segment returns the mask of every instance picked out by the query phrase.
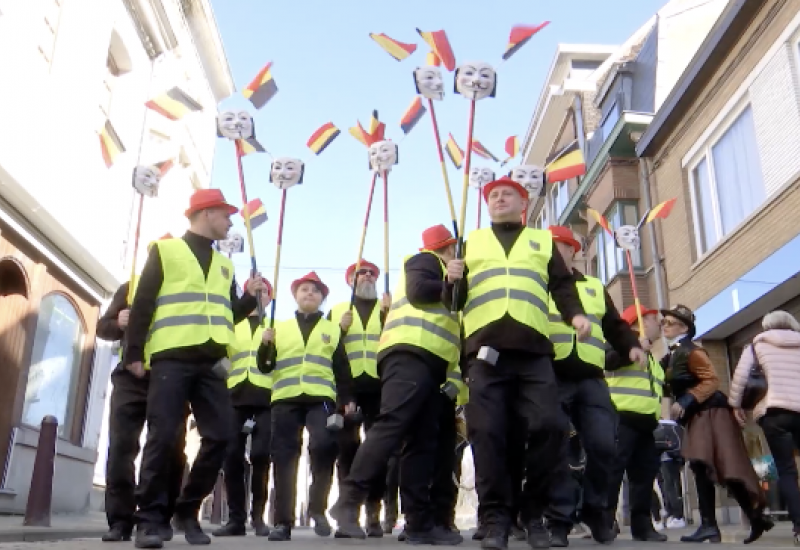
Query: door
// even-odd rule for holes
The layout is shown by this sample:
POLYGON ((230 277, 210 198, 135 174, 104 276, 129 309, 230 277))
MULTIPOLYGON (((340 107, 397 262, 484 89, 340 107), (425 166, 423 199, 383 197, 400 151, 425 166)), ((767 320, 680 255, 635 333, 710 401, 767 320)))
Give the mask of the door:
POLYGON ((0 471, 2 486, 5 487, 12 430, 15 423, 14 416, 20 377, 25 370, 24 358, 28 340, 29 307, 27 281, 21 266, 10 258, 0 259, 0 471))

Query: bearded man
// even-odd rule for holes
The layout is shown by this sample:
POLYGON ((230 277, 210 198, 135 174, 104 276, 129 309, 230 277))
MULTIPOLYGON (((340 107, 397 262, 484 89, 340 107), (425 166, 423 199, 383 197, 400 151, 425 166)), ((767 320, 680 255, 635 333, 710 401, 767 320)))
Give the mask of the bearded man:
MULTIPOLYGON (((391 296, 386 292, 378 308, 376 281, 380 272, 377 266, 363 259, 358 266, 354 264, 348 267, 345 277, 348 285, 354 289, 353 300, 334 305, 327 318, 339 324, 353 379, 356 402, 362 414, 347 419, 339 439, 338 476, 341 481, 349 475, 352 463, 360 444, 360 430, 362 420, 365 431, 369 431, 380 411, 380 391, 381 387, 377 364, 377 350, 381 332, 391 303, 391 296)), ((384 486, 376 485, 366 502, 367 534, 371 537, 383 537, 383 531, 380 521, 380 504, 384 494, 384 486)), ((398 516, 396 511, 387 510, 388 515, 398 516)), ((343 538, 341 533, 336 535, 343 538)))

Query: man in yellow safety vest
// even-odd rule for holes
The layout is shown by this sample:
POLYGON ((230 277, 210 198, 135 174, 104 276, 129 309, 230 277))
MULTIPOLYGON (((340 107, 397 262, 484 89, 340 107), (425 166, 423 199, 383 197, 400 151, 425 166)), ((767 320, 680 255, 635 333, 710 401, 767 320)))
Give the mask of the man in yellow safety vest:
POLYGON ((507 432, 517 413, 527 433, 516 433, 528 442, 526 483, 529 509, 524 514, 529 520, 527 527, 529 545, 534 548, 549 548, 549 536, 542 522, 549 478, 557 463, 559 448, 568 426, 560 414, 557 383, 552 366, 553 346, 549 339, 548 305, 551 295, 561 312, 564 322, 575 329, 580 339, 588 338, 591 325, 582 307, 574 281, 548 231, 523 227, 520 218, 528 203, 528 191, 508 176, 484 185, 483 192, 491 220, 491 227, 472 231, 466 244, 465 260, 453 265, 452 276, 459 279, 457 309, 463 311, 466 363, 465 377, 469 380, 470 399, 466 411, 477 476, 476 487, 480 502, 479 518, 486 534, 481 543, 483 548, 503 549, 507 547, 510 528, 516 511, 507 432))
MULTIPOLYGON (((551 225, 549 228, 556 246, 575 282, 581 303, 591 323, 590 337, 584 341, 577 342, 573 328, 565 324, 554 300, 549 301, 550 339, 553 344, 555 355, 553 364, 558 382, 559 399, 567 421, 576 426, 588 461, 583 476, 583 497, 580 520, 588 526, 594 539, 602 543, 613 541, 616 535, 610 527, 610 521, 606 513, 609 496, 609 477, 616 451, 615 440, 617 417, 604 377, 606 346, 610 345, 623 357, 633 363, 645 364, 646 357, 628 323, 622 319, 600 280, 582 273, 575 268, 575 257, 581 250, 581 245, 569 227, 551 225)), ((567 537, 577 517, 578 504, 575 478, 568 465, 569 437, 564 437, 561 446, 561 456, 549 489, 549 504, 546 512, 552 547, 565 547, 568 543, 567 537)))
MULTIPOLYGON (((352 264, 346 271, 345 278, 353 293, 352 307, 350 300, 334 305, 327 317, 342 328, 342 338, 353 378, 353 390, 357 405, 361 411, 365 433, 370 430, 380 412, 380 381, 377 364, 377 352, 379 339, 391 301, 391 296, 385 293, 379 305, 376 284, 380 271, 375 264, 362 259, 356 273, 356 264, 352 264)), ((338 477, 341 482, 349 475, 352 462, 360 444, 360 423, 346 419, 344 427, 339 433, 338 477)), ((371 537, 383 537, 383 531, 380 521, 380 504, 385 492, 383 484, 375 484, 366 502, 367 535, 371 537)), ((387 516, 394 512, 387 507, 387 516)), ((394 511, 395 521, 398 514, 394 511)))
MULTIPOLYGON (((627 472, 631 533, 635 541, 665 542, 669 538, 655 530, 650 515, 653 486, 661 465, 661 452, 657 449, 654 434, 661 416, 664 379, 664 374, 661 364, 649 352, 653 343, 662 336, 658 311, 647 309, 640 305, 639 313, 642 317, 645 333, 640 339, 642 346, 648 350, 646 368, 620 360, 620 356, 612 351, 607 354, 606 379, 614 405, 619 415, 616 452, 609 477, 608 509, 612 514, 616 512, 619 494, 624 476, 627 472)), ((631 305, 622 312, 622 319, 638 334, 638 319, 636 305, 631 305)))
MULTIPOLYGON (((246 535, 247 505, 246 477, 245 469, 248 437, 250 437, 251 491, 252 495, 251 520, 256 536, 269 536, 269 529, 264 520, 269 480, 271 432, 271 406, 272 375, 261 372, 259 365, 265 368, 268 348, 262 341, 265 328, 270 319, 259 319, 258 309, 254 309, 250 316, 236 325, 234 339, 229 346, 229 357, 231 364, 227 382, 234 411, 231 438, 223 469, 229 516, 227 524, 213 532, 214 537, 246 535)), ((265 310, 272 300, 272 285, 264 278, 266 289, 261 296, 263 306, 265 310)), ((245 286, 244 293, 249 289, 245 286)))
POLYGON ((378 366, 382 384, 380 416, 356 454, 349 476, 340 486, 340 497, 329 513, 339 523, 339 531, 350 537, 364 539, 366 535, 359 525, 358 510, 365 501, 372 484, 382 483, 386 465, 392 455, 404 443, 400 465, 400 486, 406 520, 407 542, 414 544, 460 544, 462 536, 435 525, 431 507, 430 488, 433 479, 441 403, 440 387, 446 380, 448 367, 459 360, 460 352, 460 328, 457 316, 443 306, 442 299, 453 280, 446 264, 453 261, 455 238, 442 224, 428 229, 423 234, 423 246, 417 255, 406 257, 378 348, 378 366))
POLYGON ((240 300, 231 261, 214 249, 214 241, 225 239, 232 224, 229 217, 239 210, 227 203, 219 189, 203 189, 195 192, 185 213, 191 227, 182 238, 156 242, 151 249, 141 275, 131 309, 124 365, 134 376, 144 377, 146 362, 151 372, 147 406, 148 433, 141 464, 138 497, 136 548, 161 548, 163 544, 160 528, 167 520, 167 463, 174 456, 177 432, 185 421, 186 406, 190 404, 202 437, 200 450, 192 466, 187 483, 175 505, 175 519, 190 544, 208 544, 211 540, 202 530, 197 518, 203 501, 212 491, 225 457, 230 434, 232 409, 226 383, 228 345, 232 342, 234 325, 246 317, 257 305, 255 295, 266 288, 259 273, 248 284, 248 291, 240 300))

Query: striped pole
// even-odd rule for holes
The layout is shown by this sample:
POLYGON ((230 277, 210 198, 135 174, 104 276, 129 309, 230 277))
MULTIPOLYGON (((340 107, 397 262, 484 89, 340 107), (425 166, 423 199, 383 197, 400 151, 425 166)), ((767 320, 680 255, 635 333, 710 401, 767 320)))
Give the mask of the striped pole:
POLYGON ((428 101, 436 144, 441 167, 442 175, 444 184, 453 227, 453 235, 458 237, 458 224, 456 220, 456 214, 448 174, 444 157, 443 149, 437 120, 433 100, 429 98, 428 101))
POLYGON ((370 188, 365 216, 359 247, 358 255, 353 279, 351 299, 350 304, 350 309, 352 309, 355 301, 356 283, 359 269, 361 264, 370 215, 378 173, 374 171, 370 188))
MULTIPOLYGON (((459 227, 461 231, 458 236, 456 255, 457 258, 462 258, 464 244, 466 211, 468 201, 469 177, 471 162, 476 100, 471 98, 468 119, 468 124, 467 145, 462 188, 462 200, 459 223, 459 227)), ((459 301, 459 290, 460 285, 456 284, 453 291, 451 309, 453 312, 457 311, 457 305, 459 301)))
MULTIPOLYGON (((239 181, 240 185, 242 201, 245 209, 248 203, 242 163, 242 158, 244 154, 241 144, 239 140, 235 140, 236 155, 239 181)), ((251 212, 245 212, 244 218, 251 262, 251 277, 255 277, 258 272, 251 225, 249 216, 251 212)), ((261 298, 261 292, 259 291, 256 296, 258 305, 257 307, 259 318, 259 323, 263 322, 265 314, 264 307, 261 298)))
POLYGON ((282 239, 284 224, 284 217, 286 205, 287 194, 287 190, 283 188, 279 216, 275 262, 273 277, 273 292, 271 308, 271 315, 269 328, 273 328, 276 315, 276 301, 278 285, 279 271, 281 257, 282 239))
MULTIPOLYGON (((385 293, 390 293, 389 284, 389 226, 388 203, 388 170, 383 170, 382 175, 383 180, 384 222, 384 267, 385 293)), ((354 288, 355 286, 356 278, 354 280, 354 288)))

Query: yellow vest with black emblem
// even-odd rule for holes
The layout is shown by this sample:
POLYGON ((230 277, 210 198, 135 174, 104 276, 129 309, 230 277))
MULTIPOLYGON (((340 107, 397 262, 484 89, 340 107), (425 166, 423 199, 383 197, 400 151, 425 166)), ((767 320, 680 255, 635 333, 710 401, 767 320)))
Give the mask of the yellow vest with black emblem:
POLYGON ((509 314, 516 321, 535 330, 547 337, 549 328, 548 317, 548 265, 552 256, 553 247, 552 234, 548 231, 524 227, 508 255, 490 228, 471 231, 465 257, 467 269, 468 296, 463 311, 465 337, 509 314))
POLYGON ((457 406, 463 405, 467 403, 469 394, 467 386, 463 379, 460 367, 458 363, 456 363, 449 366, 447 374, 447 381, 452 382, 458 389, 458 394, 456 402, 457 406))
POLYGON ((145 347, 145 357, 149 359, 153 354, 170 349, 201 345, 210 340, 225 347, 233 340, 233 313, 231 307, 230 296, 234 270, 231 260, 214 250, 207 276, 184 239, 169 239, 156 242, 152 245, 158 247, 163 273, 163 281, 156 300, 156 306, 145 347))
POLYGON ((228 388, 231 389, 248 380, 255 386, 268 390, 272 389, 272 374, 264 374, 258 369, 257 362, 258 351, 261 344, 266 320, 253 331, 249 319, 245 319, 235 326, 234 339, 228 347, 228 355, 231 362, 231 367, 228 374, 227 383, 228 388))
MULTIPOLYGON (((460 357, 460 327, 457 314, 451 313, 441 302, 420 308, 413 306, 408 300, 406 294, 406 279, 405 270, 403 268, 393 297, 393 301, 382 331, 378 347, 378 353, 398 345, 411 345, 424 349, 445 360, 448 364, 457 362, 460 357)), ((432 252, 425 251, 421 253, 432 254, 439 262, 442 268, 443 282, 446 275, 446 268, 440 258, 432 252)), ((412 256, 408 256, 404 258, 403 266, 412 256)))
POLYGON ((651 414, 660 419, 661 414, 661 400, 663 396, 664 372, 660 364, 652 355, 648 353, 648 367, 645 372, 637 363, 632 364, 614 371, 606 371, 606 379, 613 403, 618 411, 635 413, 647 415, 651 414))
POLYGON ((275 328, 275 338, 277 354, 274 369, 272 373, 273 381, 272 402, 289 399, 302 395, 327 398, 336 400, 336 388, 333 370, 333 357, 340 340, 341 327, 326 319, 320 319, 312 331, 306 344, 296 319, 292 319, 277 324, 275 328))
MULTIPOLYGON (((342 339, 348 359, 353 378, 355 378, 364 374, 374 378, 379 378, 377 371, 377 350, 381 332, 380 313, 380 308, 377 301, 365 328, 358 311, 353 310, 353 321, 347 333, 343 335, 342 339)), ((338 325, 344 313, 350 310, 350 302, 343 302, 333 307, 331 311, 331 320, 338 325)))
MULTIPOLYGON (((586 341, 577 342, 577 354, 581 361, 599 368, 603 369, 605 365, 605 348, 606 342, 602 327, 602 320, 606 312, 605 291, 601 280, 586 275, 584 281, 575 281, 579 297, 587 317, 591 323, 591 335, 586 341)), ((550 339, 554 346, 555 356, 556 361, 565 359, 571 354, 576 342, 576 334, 573 328, 564 322, 551 296, 549 303, 550 339)))

